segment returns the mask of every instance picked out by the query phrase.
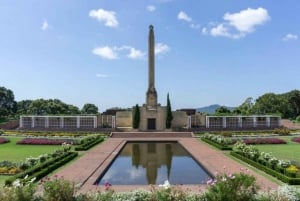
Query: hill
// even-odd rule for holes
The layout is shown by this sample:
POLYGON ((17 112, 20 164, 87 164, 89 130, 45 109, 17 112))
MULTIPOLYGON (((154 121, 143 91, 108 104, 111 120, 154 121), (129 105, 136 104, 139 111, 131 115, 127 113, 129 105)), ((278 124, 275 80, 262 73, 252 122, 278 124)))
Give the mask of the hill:
MULTIPOLYGON (((218 104, 214 104, 212 105, 199 108, 196 109, 198 113, 199 112, 205 113, 208 114, 214 114, 216 109, 217 109, 222 106, 218 104)), ((233 110, 236 108, 234 107, 223 106, 225 107, 232 111, 233 110)))

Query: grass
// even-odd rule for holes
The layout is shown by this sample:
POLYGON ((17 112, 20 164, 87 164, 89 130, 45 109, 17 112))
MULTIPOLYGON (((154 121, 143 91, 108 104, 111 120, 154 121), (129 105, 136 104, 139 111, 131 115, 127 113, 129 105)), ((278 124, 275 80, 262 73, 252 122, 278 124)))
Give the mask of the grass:
POLYGON ((300 162, 300 144, 291 141, 292 137, 290 136, 287 136, 283 137, 279 137, 281 138, 285 140, 286 140, 287 144, 273 145, 255 145, 261 152, 265 152, 272 153, 272 155, 279 159, 291 160, 295 161, 300 162))
POLYGON ((19 162, 29 157, 36 157, 40 155, 46 153, 50 153, 62 147, 59 145, 18 145, 15 143, 23 138, 17 137, 6 137, 11 140, 10 141, 9 143, 1 144, 0 147, 0 161, 7 160, 14 162, 19 162))
MULTIPOLYGON (((31 157, 36 157, 43 154, 48 153, 50 153, 62 147, 59 145, 18 145, 15 143, 23 138, 17 137, 6 137, 11 140, 10 141, 9 143, 1 144, 0 145, 0 161, 9 160, 7 161, 17 162, 24 161, 26 158, 31 157)), ((2 186, 3 185, 5 180, 11 176, 8 176, 0 175, 0 186, 2 186)))

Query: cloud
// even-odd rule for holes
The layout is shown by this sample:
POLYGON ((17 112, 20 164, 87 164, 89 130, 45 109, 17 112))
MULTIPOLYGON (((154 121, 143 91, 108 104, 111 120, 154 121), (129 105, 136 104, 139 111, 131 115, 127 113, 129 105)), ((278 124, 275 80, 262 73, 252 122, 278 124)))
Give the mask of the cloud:
POLYGON ((154 12, 156 9, 156 7, 152 5, 148 5, 146 9, 150 12, 154 12))
POLYGON ((41 26, 41 29, 44 31, 48 30, 50 27, 50 26, 45 18, 41 26))
POLYGON ((267 10, 263 8, 259 8, 255 9, 248 8, 248 9, 240 11, 239 13, 232 13, 234 14, 226 13, 223 18, 223 19, 227 21, 230 25, 235 27, 238 31, 248 33, 252 32, 255 30, 255 26, 264 24, 266 22, 270 19, 270 17, 267 10))
POLYGON ((118 57, 118 55, 116 51, 116 48, 107 46, 102 46, 104 47, 98 47, 93 49, 93 54, 97 55, 105 59, 107 59, 111 60, 119 58, 118 57))
POLYGON ((161 43, 157 43, 155 46, 155 53, 156 55, 160 54, 164 54, 168 52, 170 49, 168 45, 161 43))
POLYGON ((98 73, 97 72, 96 77, 103 78, 107 78, 108 76, 109 75, 98 73))
POLYGON ((177 16, 178 19, 181 20, 188 22, 191 22, 192 20, 192 18, 187 15, 184 11, 180 11, 177 16))
POLYGON ((128 55, 127 56, 128 58, 135 59, 140 59, 144 58, 145 54, 145 53, 132 47, 130 47, 129 50, 130 51, 128 55))
POLYGON ((142 51, 130 46, 126 46, 116 47, 117 46, 112 47, 106 46, 102 46, 104 47, 98 47, 93 49, 93 54, 97 55, 105 59, 113 60, 119 58, 119 54, 122 54, 122 52, 124 57, 124 51, 125 53, 127 58, 134 59, 143 59, 146 54, 143 52, 142 51))
POLYGON ((103 9, 99 9, 97 10, 92 10, 89 12, 89 16, 92 18, 94 18, 101 22, 103 21, 105 24, 105 26, 112 27, 116 27, 120 24, 119 23, 116 17, 116 12, 112 11, 108 11, 103 9))
POLYGON ((289 33, 290 34, 285 35, 282 40, 284 41, 297 40, 298 39, 298 35, 293 34, 289 33))
POLYGON ((180 20, 187 22, 189 24, 190 28, 194 29, 198 29, 202 27, 198 24, 193 23, 193 19, 189 16, 183 11, 180 11, 177 16, 177 19, 180 20))
POLYGON ((267 10, 263 8, 251 9, 253 8, 247 8, 249 9, 242 10, 239 12, 231 14, 232 13, 225 13, 223 17, 224 22, 220 23, 211 23, 209 24, 210 28, 206 27, 202 29, 202 33, 205 34, 209 34, 215 37, 221 36, 230 38, 237 39, 244 37, 248 34, 254 32, 256 26, 265 24, 266 22, 270 20, 270 17, 267 10))

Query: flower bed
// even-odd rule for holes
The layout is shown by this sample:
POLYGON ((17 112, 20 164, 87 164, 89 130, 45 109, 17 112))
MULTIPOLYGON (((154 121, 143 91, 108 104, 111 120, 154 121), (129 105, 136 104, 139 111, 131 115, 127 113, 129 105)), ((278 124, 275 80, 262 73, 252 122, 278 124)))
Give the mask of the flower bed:
POLYGON ((0 138, 0 144, 8 143, 10 141, 8 139, 1 137, 0 138))
POLYGON ((43 138, 25 138, 17 142, 17 144, 22 145, 60 145, 64 143, 77 144, 78 144, 77 141, 76 141, 72 139, 61 139, 43 138))
POLYGON ((300 137, 296 137, 292 138, 292 141, 298 143, 300 143, 300 137))
POLYGON ((251 139, 247 138, 249 139, 243 139, 243 142, 248 145, 251 144, 251 145, 260 144, 286 144, 286 141, 282 140, 284 139, 276 138, 259 138, 251 139))
POLYGON ((234 146, 231 155, 235 156, 235 157, 240 159, 261 170, 262 170, 271 175, 286 183, 293 185, 299 185, 300 183, 300 179, 299 175, 297 175, 298 170, 296 166, 291 165, 290 161, 288 161, 280 160, 275 157, 270 154, 272 153, 259 152, 259 150, 253 146, 251 145, 246 145, 245 143, 241 142, 237 142, 234 146))

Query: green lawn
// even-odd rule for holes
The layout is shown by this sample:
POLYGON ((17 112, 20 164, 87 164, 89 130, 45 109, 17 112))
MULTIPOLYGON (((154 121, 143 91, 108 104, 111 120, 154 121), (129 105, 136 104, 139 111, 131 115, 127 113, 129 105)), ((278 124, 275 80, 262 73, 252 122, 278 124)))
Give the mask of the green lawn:
POLYGON ((58 149, 62 146, 58 145, 16 145, 16 142, 22 139, 23 138, 17 137, 8 137, 10 140, 10 142, 5 144, 0 144, 0 161, 7 160, 15 162, 18 162, 24 160, 29 157, 36 157, 42 154, 47 153, 53 152, 53 151, 58 149))
POLYGON ((262 152, 271 152, 273 156, 274 156, 280 159, 292 160, 295 161, 300 162, 300 144, 292 142, 291 139, 293 137, 279 137, 287 141, 287 144, 279 145, 254 145, 262 152))
MULTIPOLYGON (((19 162, 24 160, 29 157, 36 157, 42 154, 49 153, 53 152, 53 151, 58 149, 62 147, 59 145, 18 145, 15 143, 23 138, 17 137, 6 137, 10 139, 10 142, 5 144, 0 144, 0 161, 6 160, 15 162, 19 162)), ((4 181, 10 176, 6 176, 0 175, 0 186, 4 185, 4 181)))

